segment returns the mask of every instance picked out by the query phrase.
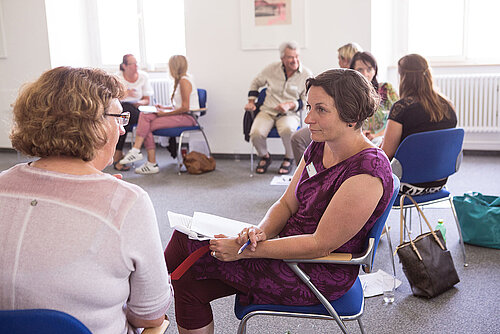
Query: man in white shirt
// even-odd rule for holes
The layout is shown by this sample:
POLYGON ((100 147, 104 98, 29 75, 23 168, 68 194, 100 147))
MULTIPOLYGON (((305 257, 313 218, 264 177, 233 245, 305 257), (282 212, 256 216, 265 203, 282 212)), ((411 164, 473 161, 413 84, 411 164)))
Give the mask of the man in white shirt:
POLYGON ((250 132, 250 138, 257 151, 258 155, 261 159, 255 171, 260 174, 265 173, 271 162, 271 158, 267 148, 266 138, 271 129, 276 126, 285 148, 285 157, 280 167, 279 174, 288 174, 292 168, 293 156, 290 139, 292 134, 296 131, 300 124, 300 119, 297 111, 301 110, 305 103, 306 96, 305 83, 308 77, 312 77, 312 71, 302 66, 299 60, 299 49, 296 41, 282 43, 280 47, 280 62, 273 63, 264 68, 251 83, 245 110, 250 111, 256 110, 255 101, 259 93, 259 89, 267 87, 266 97, 252 125, 250 132))

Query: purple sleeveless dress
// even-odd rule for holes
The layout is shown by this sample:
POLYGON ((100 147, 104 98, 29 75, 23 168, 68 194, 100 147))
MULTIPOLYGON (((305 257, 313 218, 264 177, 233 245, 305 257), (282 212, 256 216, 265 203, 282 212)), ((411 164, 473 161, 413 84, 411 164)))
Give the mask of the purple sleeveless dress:
MULTIPOLYGON (((363 250, 368 232, 376 220, 381 216, 389 201, 393 191, 392 171, 388 159, 382 150, 375 148, 366 149, 327 169, 322 165, 322 160, 324 144, 313 141, 304 154, 306 165, 313 163, 318 174, 309 177, 305 168, 296 189, 296 195, 299 205, 297 212, 291 216, 279 236, 283 237, 287 236, 314 233, 318 224, 332 197, 344 181, 353 176, 361 174, 367 174, 380 178, 383 184, 384 192, 375 210, 364 226, 354 237, 339 248, 335 252, 357 253, 363 250)), ((291 270, 283 261, 271 259, 248 259, 231 262, 220 262, 207 254, 199 259, 190 269, 198 279, 216 279, 224 281, 228 285, 249 287, 247 291, 243 291, 240 297, 240 303, 298 305, 309 305, 318 304, 318 300, 307 287, 291 270)), ((310 276, 312 281, 329 300, 337 299, 347 292, 354 283, 360 268, 355 265, 311 264, 301 264, 300 267, 310 276)), ((188 249, 192 252, 209 242, 188 240, 188 249)))

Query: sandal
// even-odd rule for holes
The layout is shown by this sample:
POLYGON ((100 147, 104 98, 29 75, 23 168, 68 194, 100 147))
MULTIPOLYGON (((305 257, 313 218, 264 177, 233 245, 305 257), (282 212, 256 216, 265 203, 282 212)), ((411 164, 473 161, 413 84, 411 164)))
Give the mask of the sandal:
POLYGON ((113 163, 113 168, 118 171, 128 171, 132 168, 129 166, 125 165, 121 165, 121 168, 119 168, 118 169, 117 164, 119 164, 119 161, 117 161, 113 163))
POLYGON ((268 157, 262 157, 256 169, 256 173, 259 174, 265 174, 272 161, 270 154, 268 157))
POLYGON ((280 167, 279 174, 284 175, 289 174, 292 168, 292 166, 294 159, 292 158, 287 158, 285 157, 280 167), (288 166, 285 166, 284 164, 285 162, 289 162, 288 166), (284 172, 281 171, 284 170, 284 172))

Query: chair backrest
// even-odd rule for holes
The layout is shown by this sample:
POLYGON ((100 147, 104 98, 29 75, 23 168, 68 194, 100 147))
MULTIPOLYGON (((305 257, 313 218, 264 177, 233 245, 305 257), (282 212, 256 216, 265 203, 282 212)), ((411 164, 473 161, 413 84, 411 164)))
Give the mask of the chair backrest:
POLYGON ((373 254, 371 262, 373 264, 374 259, 377 249, 380 238, 386 221, 394 203, 396 198, 397 198, 400 186, 400 182, 397 176, 393 174, 393 193, 389 202, 383 213, 377 220, 368 234, 367 239, 374 238, 375 240, 373 254))
POLYGON ((393 172, 400 178, 401 182, 412 183, 420 183, 429 182, 445 178, 453 174, 458 170, 462 156, 462 147, 464 135, 464 130, 460 128, 447 129, 424 132, 413 134, 405 138, 399 146, 392 162, 393 172))
POLYGON ((199 89, 197 89, 199 100, 199 104, 200 108, 206 108, 207 95, 207 91, 204 89, 197 88, 199 89))
MULTIPOLYGON (((199 101, 199 107, 203 109, 206 108, 207 96, 207 91, 204 89, 197 88, 199 89, 197 89, 199 101)), ((201 112, 200 110, 200 116, 202 116, 206 114, 206 110, 202 110, 201 112)))
POLYGON ((32 334, 30 333, 45 334, 61 333, 70 334, 91 334, 90 330, 78 320, 72 316, 66 313, 54 310, 42 309, 26 309, 24 310, 4 310, 0 311, 0 333, 21 334, 32 334))
POLYGON ((260 107, 263 103, 266 97, 266 94, 267 88, 262 88, 264 89, 261 89, 257 98, 256 105, 257 108, 261 108, 260 107))

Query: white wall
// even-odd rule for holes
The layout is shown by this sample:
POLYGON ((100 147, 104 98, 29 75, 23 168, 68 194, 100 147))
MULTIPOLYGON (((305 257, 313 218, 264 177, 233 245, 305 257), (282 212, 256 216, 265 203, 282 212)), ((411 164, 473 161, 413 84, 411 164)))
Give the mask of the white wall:
POLYGON ((42 72, 50 68, 50 61, 44 1, 38 0, 2 0, 0 4, 3 10, 3 24, 5 31, 5 38, 7 53, 7 59, 0 58, 0 147, 11 147, 8 135, 11 125, 11 105, 14 101, 20 87, 22 83, 36 79, 42 72))
MULTIPOLYGON (((279 59, 279 50, 242 50, 240 39, 240 0, 219 0, 215 1, 197 0, 185 0, 186 20, 186 45, 190 71, 195 77, 198 87, 207 89, 208 97, 208 114, 199 120, 205 127, 213 153, 249 153, 249 144, 244 141, 242 130, 243 107, 246 102, 249 85, 254 76, 266 65, 279 59)), ((301 56, 302 63, 316 74, 333 67, 337 67, 337 48, 348 42, 355 41, 370 50, 370 0, 316 0, 312 1, 306 0, 307 48, 302 49, 301 56)), ((271 153, 283 153, 282 145, 277 139, 269 140, 271 153)))
MULTIPOLYGON (((242 50, 240 36, 240 0, 185 0, 186 34, 187 55, 190 62, 190 71, 194 76, 199 87, 207 89, 209 111, 200 121, 205 126, 213 153, 249 153, 249 144, 244 141, 242 131, 243 107, 245 103, 250 81, 266 64, 279 60, 278 50, 242 50)), ((350 41, 358 42, 365 50, 374 51, 380 66, 379 80, 392 82, 397 88, 398 80, 395 64, 399 56, 393 53, 397 38, 392 20, 394 15, 390 8, 395 0, 306 0, 306 27, 307 47, 302 50, 301 57, 303 64, 317 74, 329 68, 337 67, 337 48, 350 41)), ((11 124, 11 106, 22 83, 36 79, 43 72, 51 67, 44 0, 0 0, 3 10, 3 23, 5 30, 7 58, 0 61, 0 147, 11 147, 8 135, 11 124)), ((434 67, 434 74, 500 72, 500 66, 477 66, 468 68, 460 67, 434 67)), ((284 149, 277 139, 269 140, 271 153, 282 154, 284 149)), ((84 0, 73 0, 79 5, 67 9, 69 18, 77 15, 76 11, 83 10, 84 0)), ((152 73, 152 77, 165 77, 166 73, 152 73)), ((81 44, 91 43, 81 37, 81 44)), ((164 33, 166 39, 173 32, 169 31, 164 33)), ((465 137, 477 141, 482 138, 465 137)))

